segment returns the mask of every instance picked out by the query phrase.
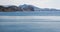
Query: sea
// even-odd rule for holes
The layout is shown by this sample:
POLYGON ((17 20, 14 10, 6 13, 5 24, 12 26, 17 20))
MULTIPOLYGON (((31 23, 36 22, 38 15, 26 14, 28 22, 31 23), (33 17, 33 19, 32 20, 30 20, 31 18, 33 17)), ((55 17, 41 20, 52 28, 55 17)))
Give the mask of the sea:
POLYGON ((20 10, 20 12, 18 11, 16 12, 0 12, 0 16, 60 16, 60 11, 25 11, 21 12, 20 10))
POLYGON ((0 32, 60 32, 60 21, 59 16, 60 18, 60 11, 39 11, 41 12, 36 11, 34 12, 0 12, 0 32), (14 17, 19 17, 17 19, 14 17), (24 17, 24 16, 28 16, 29 17, 24 17), (33 15, 33 19, 32 17, 33 15), (20 18, 20 16, 21 16, 21 17, 20 18), (22 16, 23 16, 23 17, 22 18, 22 16), (42 16, 43 16, 43 17, 42 18, 42 16), (52 20, 52 18, 53 18, 53 19, 52 20), (57 20, 56 21, 56 19, 57 19, 57 20), (59 18, 59 21, 58 20, 59 18))

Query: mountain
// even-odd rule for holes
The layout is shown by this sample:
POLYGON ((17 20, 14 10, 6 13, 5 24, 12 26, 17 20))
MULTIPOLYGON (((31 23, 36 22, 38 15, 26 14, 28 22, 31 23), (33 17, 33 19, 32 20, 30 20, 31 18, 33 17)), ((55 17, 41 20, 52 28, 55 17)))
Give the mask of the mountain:
POLYGON ((17 12, 24 11, 60 11, 60 10, 56 9, 52 9, 46 8, 39 8, 35 6, 31 5, 24 4, 22 5, 17 6, 13 5, 7 5, 3 6, 5 5, 0 5, 0 12, 14 12, 19 11, 17 12))
POLYGON ((20 5, 19 7, 24 11, 34 11, 34 7, 31 5, 23 4, 25 5, 20 5))
MULTIPOLYGON (((50 9, 49 8, 38 8, 38 7, 32 5, 27 5, 28 4, 20 5, 19 7, 21 7, 22 8, 22 10, 26 11, 24 9, 24 7, 25 9, 28 9, 29 6, 32 8, 33 8, 33 11, 60 11, 60 10, 57 9, 52 9, 52 8, 50 9)), ((30 8, 29 8, 30 9, 30 8)), ((31 11, 31 10, 30 11, 31 11)))

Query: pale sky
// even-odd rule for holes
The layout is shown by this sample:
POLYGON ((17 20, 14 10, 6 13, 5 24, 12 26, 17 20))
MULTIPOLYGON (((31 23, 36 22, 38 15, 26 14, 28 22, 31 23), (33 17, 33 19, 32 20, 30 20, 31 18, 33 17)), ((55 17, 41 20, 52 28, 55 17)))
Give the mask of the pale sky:
POLYGON ((60 0, 0 0, 0 5, 18 5, 16 6, 23 4, 28 4, 36 6, 40 8, 55 8, 60 9, 60 0))

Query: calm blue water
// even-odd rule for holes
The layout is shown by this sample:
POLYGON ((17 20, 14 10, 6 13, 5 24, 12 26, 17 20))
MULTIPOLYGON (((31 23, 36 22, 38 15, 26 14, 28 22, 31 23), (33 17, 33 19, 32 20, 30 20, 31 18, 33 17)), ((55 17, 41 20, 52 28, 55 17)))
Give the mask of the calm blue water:
POLYGON ((37 22, 36 20, 35 22, 32 22, 32 20, 30 20, 28 22, 26 22, 27 20, 24 20, 24 21, 23 20, 20 20, 20 21, 19 20, 11 20, 11 19, 8 20, 8 19, 6 19, 4 20, 4 19, 0 20, 1 22, 0 22, 0 32, 60 32, 60 22, 50 22, 49 20, 48 22, 42 22, 42 21, 37 22), (11 20, 11 23, 10 20, 11 20), (7 21, 8 21, 8 22, 7 21), (24 22, 25 21, 25 22, 24 22))
POLYGON ((60 16, 60 11, 35 11, 33 12, 0 12, 0 16, 60 16))
MULTIPOLYGON (((51 21, 40 21, 45 19, 41 19, 38 21, 38 19, 35 19, 35 20, 30 19, 28 20, 26 19, 24 20, 24 19, 21 20, 21 19, 20 20, 16 20, 16 19, 0 19, 0 32, 60 32, 60 21, 57 22, 51 22, 51 21)), ((0 16, 60 16, 60 11, 40 11, 40 12, 39 11, 34 11, 34 12, 0 12, 0 16)), ((45 20, 46 20, 46 19, 45 20)))

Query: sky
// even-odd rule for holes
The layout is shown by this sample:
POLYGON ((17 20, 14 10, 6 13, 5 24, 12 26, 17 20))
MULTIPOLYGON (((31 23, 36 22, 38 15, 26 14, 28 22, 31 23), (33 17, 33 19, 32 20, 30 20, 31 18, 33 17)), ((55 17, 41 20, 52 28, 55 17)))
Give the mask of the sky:
POLYGON ((33 5, 40 8, 55 8, 60 9, 60 0, 0 0, 0 5, 18 5, 16 6, 20 5, 27 4, 33 5))

